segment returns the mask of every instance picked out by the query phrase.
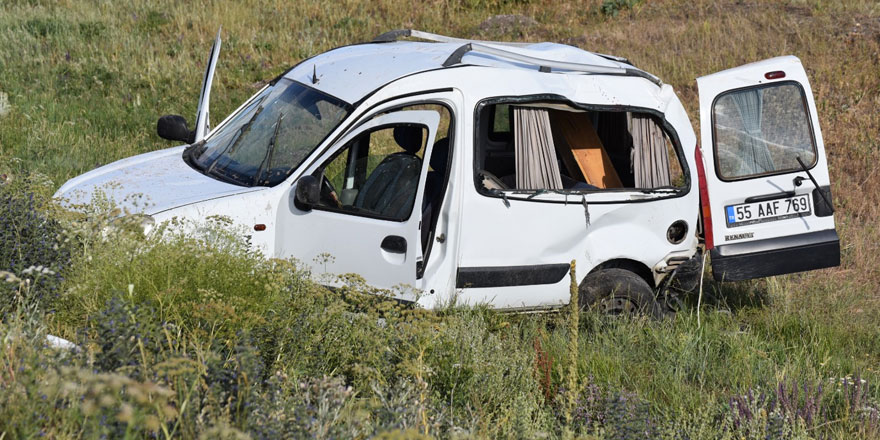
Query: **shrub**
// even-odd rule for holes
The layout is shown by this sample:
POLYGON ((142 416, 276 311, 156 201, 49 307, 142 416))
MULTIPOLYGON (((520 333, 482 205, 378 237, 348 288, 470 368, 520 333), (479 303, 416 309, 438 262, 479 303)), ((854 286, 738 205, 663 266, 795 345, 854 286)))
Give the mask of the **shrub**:
POLYGON ((352 389, 344 384, 343 379, 325 377, 297 382, 280 372, 272 376, 267 382, 264 389, 254 402, 254 409, 249 418, 249 434, 258 439, 297 438, 354 438, 363 437, 366 432, 363 419, 348 411, 354 396, 352 389))
POLYGON ((620 12, 624 10, 631 9, 643 1, 644 0, 604 0, 600 6, 600 11, 604 16, 617 17, 620 12))
POLYGON ((0 315, 8 313, 15 303, 16 296, 23 300, 41 305, 58 295, 60 285, 71 261, 72 247, 65 230, 51 213, 45 197, 31 189, 35 184, 30 176, 25 175, 9 177, 4 174, 4 178, 0 181, 0 271, 5 271, 16 276, 21 282, 10 282, 0 283, 0 315))
MULTIPOLYGON (((784 380, 780 382, 770 391, 758 389, 749 391, 745 394, 731 397, 729 403, 730 412, 726 417, 726 428, 741 438, 786 438, 797 435, 805 436, 809 432, 828 425, 842 421, 850 422, 845 425, 852 435, 858 434, 861 438, 880 435, 880 405, 871 399, 870 386, 861 376, 832 379, 830 388, 826 384, 812 384, 808 381, 784 380), (825 392, 829 388, 831 392, 825 392)), ((826 438, 826 433, 819 431, 819 438, 826 438)))
MULTIPOLYGON (((650 405, 634 393, 623 391, 612 391, 604 390, 594 383, 590 377, 586 382, 580 385, 581 391, 575 393, 575 403, 572 413, 572 421, 568 428, 583 435, 600 435, 610 439, 646 439, 661 438, 660 432, 652 414, 650 405)), ((555 403, 557 417, 560 421, 564 420, 564 410, 567 404, 570 391, 562 390, 557 396, 555 403)))
MULTIPOLYGON (((135 380, 124 374, 104 372, 91 367, 78 356, 68 352, 49 348, 46 343, 44 329, 29 319, 10 319, 5 323, 0 323, 0 334, 7 335, 0 339, 0 430, 11 438, 27 438, 36 437, 61 438, 82 437, 87 438, 137 436, 146 437, 158 435, 163 422, 173 418, 176 411, 170 404, 171 391, 149 381, 135 380)), ((22 318, 21 314, 12 318, 22 318)))

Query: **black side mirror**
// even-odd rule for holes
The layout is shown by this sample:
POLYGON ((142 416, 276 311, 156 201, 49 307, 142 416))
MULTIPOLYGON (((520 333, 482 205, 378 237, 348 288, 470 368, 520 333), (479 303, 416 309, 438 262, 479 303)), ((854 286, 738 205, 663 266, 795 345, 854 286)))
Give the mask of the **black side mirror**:
POLYGON ((190 144, 194 142, 195 132, 188 129, 186 120, 184 117, 177 115, 164 115, 158 119, 157 126, 157 134, 161 137, 168 140, 181 141, 190 144))
POLYGON ((295 206, 299 209, 305 211, 311 210, 313 206, 319 203, 320 195, 320 187, 318 179, 311 175, 306 175, 301 177, 297 180, 295 192, 295 206))

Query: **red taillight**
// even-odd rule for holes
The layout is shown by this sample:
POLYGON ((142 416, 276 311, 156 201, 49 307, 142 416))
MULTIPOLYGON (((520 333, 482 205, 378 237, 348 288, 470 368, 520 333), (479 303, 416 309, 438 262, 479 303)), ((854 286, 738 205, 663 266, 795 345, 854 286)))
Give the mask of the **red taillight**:
POLYGON ((254 226, 254 230, 257 231, 262 231, 266 230, 266 225, 264 224, 255 224, 254 226))
POLYGON ((711 250, 714 246, 714 240, 708 190, 704 166, 703 157, 698 144, 695 150, 695 157, 697 165, 698 182, 700 199, 701 214, 703 225, 704 239, 707 250, 711 250))
POLYGON ((764 75, 766 79, 771 80, 785 78, 786 75, 784 71, 771 71, 773 72, 768 72, 764 75))

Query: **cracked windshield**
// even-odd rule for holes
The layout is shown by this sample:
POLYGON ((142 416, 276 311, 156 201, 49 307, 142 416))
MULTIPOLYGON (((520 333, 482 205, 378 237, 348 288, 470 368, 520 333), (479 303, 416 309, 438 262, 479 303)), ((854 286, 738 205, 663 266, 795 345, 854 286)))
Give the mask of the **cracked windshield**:
POLYGON ((225 125, 219 128, 193 156, 195 165, 207 174, 232 183, 247 186, 273 186, 284 180, 289 174, 347 116, 350 107, 347 103, 291 80, 282 79, 273 86, 267 87, 225 125))

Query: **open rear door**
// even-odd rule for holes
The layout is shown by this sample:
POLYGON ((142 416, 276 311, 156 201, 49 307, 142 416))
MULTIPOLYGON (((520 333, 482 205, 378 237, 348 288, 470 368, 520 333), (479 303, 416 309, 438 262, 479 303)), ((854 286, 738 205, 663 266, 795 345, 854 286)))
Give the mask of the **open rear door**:
POLYGON ((210 125, 209 120, 209 110, 210 92, 221 45, 220 30, 219 28, 209 57, 201 90, 197 115, 195 130, 194 142, 200 142, 208 133, 210 125))
POLYGON ((840 260, 839 240, 835 229, 828 166, 812 92, 800 59, 792 56, 785 56, 754 63, 698 78, 702 148, 709 212, 704 212, 704 224, 715 243, 708 243, 715 280, 742 280, 837 266, 840 260))

